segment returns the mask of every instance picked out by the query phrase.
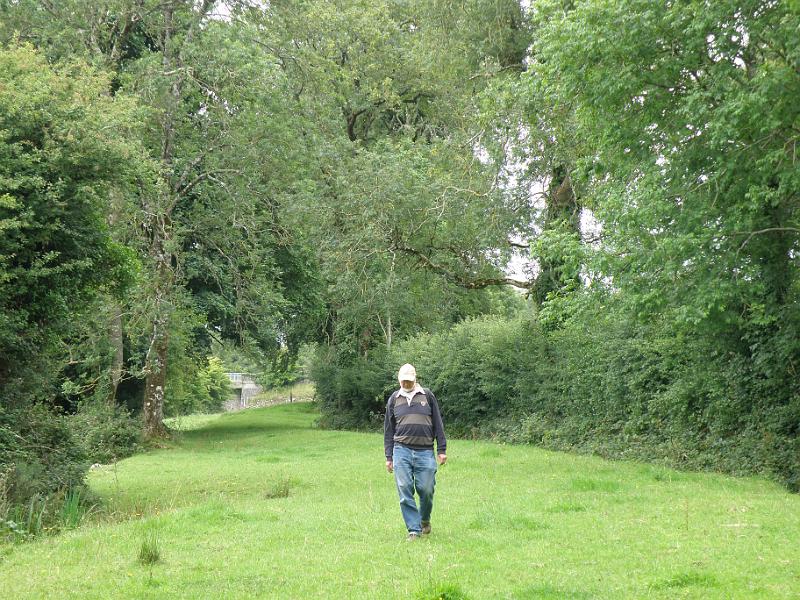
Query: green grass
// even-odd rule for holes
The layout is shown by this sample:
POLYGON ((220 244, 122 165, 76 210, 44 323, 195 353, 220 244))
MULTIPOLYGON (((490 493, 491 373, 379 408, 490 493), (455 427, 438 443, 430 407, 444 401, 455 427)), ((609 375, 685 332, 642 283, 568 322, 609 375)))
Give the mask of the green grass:
POLYGON ((164 422, 170 430, 177 431, 189 431, 201 428, 207 425, 221 417, 223 413, 215 413, 211 414, 204 414, 184 415, 165 419, 164 422))
POLYGON ((3 598, 470 598, 661 598, 797 598, 800 592, 800 498, 764 480, 669 471, 661 467, 549 452, 532 448, 451 439, 448 464, 438 474, 432 536, 413 543, 406 542, 392 477, 384 471, 381 435, 315 430, 312 404, 295 404, 222 415, 187 426, 171 446, 92 471, 89 483, 104 505, 74 530, 22 544, 0 547, 0 586, 3 598))
POLYGON ((63 529, 71 529, 77 527, 86 516, 91 509, 86 507, 82 501, 81 491, 78 487, 67 491, 62 502, 59 517, 60 524, 63 529))

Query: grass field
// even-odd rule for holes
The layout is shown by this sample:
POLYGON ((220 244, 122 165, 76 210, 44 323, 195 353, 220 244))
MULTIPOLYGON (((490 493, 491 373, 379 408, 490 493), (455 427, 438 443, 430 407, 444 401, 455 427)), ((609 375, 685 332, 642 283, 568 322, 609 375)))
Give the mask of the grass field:
POLYGON ((762 480, 677 472, 650 465, 614 462, 515 446, 451 439, 448 464, 439 470, 431 537, 407 543, 392 477, 385 472, 380 435, 316 430, 312 404, 296 404, 182 421, 182 430, 171 446, 93 470, 89 480, 104 506, 75 530, 29 543, 0 547, 0 598, 664 598, 800 598, 800 498, 762 480))

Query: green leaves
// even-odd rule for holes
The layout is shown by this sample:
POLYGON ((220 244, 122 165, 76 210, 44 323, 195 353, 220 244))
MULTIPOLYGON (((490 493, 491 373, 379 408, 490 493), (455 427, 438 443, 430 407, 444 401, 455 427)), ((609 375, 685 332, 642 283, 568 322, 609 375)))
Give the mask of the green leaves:
POLYGON ((143 154, 135 141, 108 135, 111 130, 123 129, 135 120, 135 105, 121 96, 118 101, 103 94, 108 79, 79 62, 52 68, 42 55, 27 47, 0 51, 0 189, 0 282, 0 308, 7 317, 0 325, 0 352, 8 362, 0 370, 0 385, 9 401, 15 396, 6 386, 15 371, 31 363, 22 336, 39 345, 43 357, 58 351, 58 341, 74 330, 69 320, 75 310, 85 305, 102 286, 118 286, 132 266, 125 253, 112 242, 105 220, 110 192, 126 188, 143 169, 129 165, 143 154))
POLYGON ((296 108, 307 116, 300 143, 309 142, 314 167, 293 183, 293 201, 285 213, 293 229, 305 231, 323 268, 330 340, 347 354, 358 355, 423 328, 436 328, 476 309, 484 299, 469 300, 463 287, 485 287, 487 281, 501 281, 509 253, 508 230, 528 222, 527 203, 518 203, 498 190, 496 183, 501 161, 492 161, 480 145, 486 125, 479 122, 476 93, 505 68, 512 70, 511 60, 522 45, 520 9, 516 3, 475 1, 454 12, 438 3, 355 2, 273 3, 255 22, 258 38, 280 62, 296 95, 296 108))
POLYGON ((620 3, 584 1, 565 14, 548 4, 539 17, 531 84, 554 102, 567 103, 574 108, 575 137, 585 141, 574 148, 588 176, 588 197, 602 223, 608 273, 635 303, 638 299, 651 310, 675 309, 674 317, 693 326, 710 319, 727 318, 758 298, 779 304, 786 301, 785 292, 772 273, 779 271, 791 279, 797 276, 789 254, 797 245, 797 236, 784 229, 799 219, 791 199, 799 192, 791 150, 796 144, 800 77, 797 73, 796 17, 787 13, 783 4, 765 7, 760 3, 676 3, 667 7, 644 1, 620 3), (743 241, 754 231, 762 231, 753 247, 743 241), (671 290, 652 304, 656 290, 671 290))

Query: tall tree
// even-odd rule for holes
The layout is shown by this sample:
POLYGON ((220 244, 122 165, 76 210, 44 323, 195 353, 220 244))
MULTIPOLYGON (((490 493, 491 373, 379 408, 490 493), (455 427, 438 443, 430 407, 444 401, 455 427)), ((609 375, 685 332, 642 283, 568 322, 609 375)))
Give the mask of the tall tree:
POLYGON ((145 431, 150 436, 161 435, 171 330, 177 318, 190 313, 201 314, 196 339, 201 343, 216 335, 242 340, 250 338, 266 350, 273 350, 291 334, 292 324, 286 312, 300 313, 305 292, 300 282, 310 273, 303 265, 303 254, 280 219, 280 204, 291 192, 291 183, 304 169, 304 146, 295 140, 292 124, 297 119, 283 100, 289 93, 285 78, 272 58, 239 41, 234 24, 216 17, 214 2, 128 0, 95 5, 78 2, 55 3, 30 1, 7 7, 23 37, 34 39, 57 56, 84 55, 115 72, 111 91, 122 89, 135 94, 151 107, 151 118, 145 122, 145 141, 161 170, 154 193, 139 194, 136 209, 126 224, 132 244, 137 245, 146 267, 138 299, 138 331, 147 339, 143 351, 145 431), (51 44, 54 34, 64 30, 57 43, 51 44), (295 278, 283 284, 289 272, 295 278))
POLYGON ((331 341, 362 355, 375 345, 389 345, 393 339, 469 311, 465 291, 513 282, 502 271, 510 251, 508 231, 528 221, 528 200, 505 195, 498 183, 498 166, 483 149, 476 94, 492 78, 521 68, 527 39, 517 2, 475 2, 455 6, 432 2, 356 2, 274 3, 252 16, 260 25, 253 35, 269 55, 277 57, 294 84, 297 107, 320 127, 314 134, 319 150, 318 169, 309 182, 308 199, 297 209, 297 218, 313 229, 319 241, 320 258, 327 267, 331 341))
POLYGON ((137 140, 141 113, 129 96, 108 97, 105 93, 110 80, 80 61, 52 68, 44 56, 27 47, 0 51, 0 168, 0 370, 0 394, 5 404, 52 396, 55 376, 69 353, 65 343, 75 330, 71 320, 104 289, 108 291, 130 276, 132 261, 124 248, 114 242, 105 220, 106 198, 114 192, 126 194, 153 175, 154 166, 137 140))
POLYGON ((683 324, 716 326, 773 321, 793 301, 790 292, 797 279, 798 222, 797 201, 800 184, 795 153, 800 105, 794 100, 800 90, 800 48, 796 34, 799 17, 787 4, 755 1, 745 2, 676 2, 665 8, 653 2, 576 1, 574 10, 565 13, 558 1, 540 5, 544 24, 535 46, 535 71, 551 96, 574 106, 574 126, 585 144, 580 156, 586 181, 606 231, 607 271, 616 286, 624 286, 641 312, 666 311, 683 324))

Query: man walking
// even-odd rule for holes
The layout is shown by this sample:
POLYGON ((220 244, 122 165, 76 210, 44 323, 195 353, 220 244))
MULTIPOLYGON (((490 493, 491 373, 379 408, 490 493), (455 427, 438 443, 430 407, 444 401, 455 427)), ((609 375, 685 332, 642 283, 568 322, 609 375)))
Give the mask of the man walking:
POLYGON ((394 473, 400 500, 401 512, 407 528, 409 541, 415 540, 421 535, 431 533, 431 515, 437 468, 437 459, 434 455, 433 447, 435 438, 439 463, 444 465, 446 461, 446 440, 441 415, 436 399, 431 391, 417 384, 415 367, 408 363, 400 368, 398 375, 400 389, 392 393, 388 399, 384 427, 384 442, 387 472, 394 473), (419 509, 414 497, 415 489, 419 499, 419 509))

